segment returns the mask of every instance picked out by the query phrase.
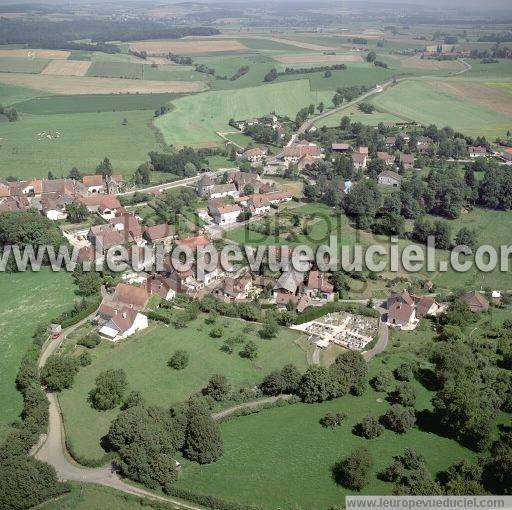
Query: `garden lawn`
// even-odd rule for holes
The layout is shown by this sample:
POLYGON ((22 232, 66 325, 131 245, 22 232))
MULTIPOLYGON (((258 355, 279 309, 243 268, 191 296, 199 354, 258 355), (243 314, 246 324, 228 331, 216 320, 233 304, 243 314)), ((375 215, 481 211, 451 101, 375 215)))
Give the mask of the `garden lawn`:
POLYGON ((0 311, 0 325, 2 332, 0 339, 0 393, 2 397, 2 411, 0 417, 0 443, 2 443, 8 430, 8 424, 19 419, 19 415, 22 409, 22 398, 15 385, 15 379, 22 357, 32 340, 32 336, 39 324, 44 323, 59 315, 63 311, 71 307, 74 295, 73 283, 70 275, 63 272, 55 273, 48 270, 43 270, 38 273, 0 273, 0 294, 2 298, 2 307, 0 311))
POLYGON ((209 143, 222 141, 215 133, 233 130, 228 125, 230 118, 241 120, 251 117, 263 115, 273 111, 280 115, 295 116, 298 111, 306 105, 313 103, 318 104, 321 100, 327 105, 331 104, 333 92, 311 92, 308 80, 300 80, 292 82, 264 85, 236 90, 214 91, 205 92, 191 97, 183 97, 173 102, 175 107, 173 111, 157 119, 155 123, 162 133, 167 144, 183 145, 209 143))
POLYGON ((228 323, 222 339, 213 339, 208 335, 213 326, 205 325, 203 315, 184 329, 177 329, 152 323, 148 329, 118 344, 104 342, 91 352, 93 360, 92 365, 81 369, 71 390, 63 392, 60 397, 67 437, 76 453, 90 459, 99 459, 104 453, 100 446, 100 439, 108 430, 110 424, 117 414, 119 409, 103 412, 92 409, 87 401, 87 394, 93 388, 95 379, 100 371, 112 368, 121 368, 125 370, 130 390, 140 390, 149 403, 166 407, 185 399, 205 386, 211 376, 216 373, 225 374, 234 388, 251 387, 260 381, 265 375, 287 363, 294 363, 303 370, 306 366, 307 352, 311 348, 304 336, 296 331, 281 329, 278 337, 271 340, 261 340, 256 333, 258 325, 253 323, 253 333, 244 334, 247 340, 253 339, 259 347, 259 356, 253 361, 242 358, 237 354, 241 347, 237 347, 232 355, 220 351, 224 339, 242 332, 245 322, 231 319, 219 319, 218 323, 228 323), (166 365, 169 359, 177 349, 186 350, 190 356, 190 363, 183 371, 176 371, 166 365))
POLYGON ((161 149, 150 126, 153 116, 153 111, 131 111, 129 112, 111 112, 53 115, 25 115, 17 122, 0 124, 0 137, 2 141, 2 157, 0 163, 0 177, 4 178, 11 175, 21 178, 46 177, 49 171, 58 176, 67 174, 73 166, 82 171, 94 171, 99 162, 107 156, 111 159, 115 171, 129 175, 142 163, 147 160, 147 152, 161 149), (43 138, 39 140, 38 133, 53 133, 60 132, 60 137, 52 139, 43 138), (128 125, 121 125, 126 117, 128 125))
POLYGON ((506 133, 512 122, 512 117, 491 109, 461 98, 438 89, 434 89, 428 82, 408 80, 389 88, 384 92, 372 98, 372 102, 379 108, 397 115, 415 120, 425 125, 435 124, 440 127, 449 126, 468 135, 476 136, 481 135, 493 137, 506 133))

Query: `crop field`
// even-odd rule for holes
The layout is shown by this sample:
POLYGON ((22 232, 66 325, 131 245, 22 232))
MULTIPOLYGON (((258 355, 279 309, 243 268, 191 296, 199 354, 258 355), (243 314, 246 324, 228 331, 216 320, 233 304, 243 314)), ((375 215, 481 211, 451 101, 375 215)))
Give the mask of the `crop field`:
POLYGON ((139 390, 150 404, 167 406, 185 399, 205 386, 211 376, 217 373, 225 374, 234 388, 253 385, 270 372, 288 363, 294 363, 303 370, 306 366, 306 352, 301 349, 311 348, 301 333, 283 328, 276 339, 261 341, 256 332, 259 325, 253 324, 251 333, 243 333, 242 329, 247 324, 239 320, 219 319, 219 324, 225 324, 223 339, 239 334, 256 342, 259 348, 259 356, 253 361, 241 358, 236 351, 230 355, 219 350, 224 340, 210 338, 209 333, 213 326, 204 325, 204 315, 185 328, 177 330, 153 324, 146 330, 116 345, 105 342, 91 352, 93 363, 80 371, 71 390, 61 393, 60 398, 67 434, 77 452, 88 458, 100 458, 103 452, 99 444, 100 438, 107 432, 110 422, 117 414, 117 409, 100 413, 91 408, 87 401, 87 393, 94 385, 94 381, 99 372, 108 368, 123 368, 126 372, 130 390, 139 390), (167 366, 167 361, 177 349, 184 349, 190 354, 190 364, 182 371, 176 371, 167 366))
POLYGON ((155 120, 155 125, 162 133, 167 144, 183 145, 219 142, 219 138, 215 133, 219 131, 223 132, 233 130, 228 126, 229 118, 242 119, 266 114, 270 111, 275 111, 279 114, 294 116, 300 108, 311 103, 318 104, 321 100, 327 105, 331 104, 333 92, 315 92, 310 90, 309 81, 304 80, 287 83, 282 83, 253 87, 230 91, 212 91, 192 97, 183 97, 173 102, 175 107, 173 111, 155 120))
POLYGON ((479 60, 469 59, 465 59, 472 67, 472 68, 460 76, 460 79, 482 79, 486 81, 493 80, 499 81, 502 80, 512 80, 512 61, 503 59, 498 61, 497 63, 488 64, 484 64, 479 60))
MULTIPOLYGON (((316 44, 309 41, 311 40, 301 40, 297 38, 285 36, 286 37, 277 37, 265 34, 250 34, 249 38, 253 40, 263 40, 294 47, 316 51, 332 50, 335 49, 332 45, 316 44)), ((234 38, 241 40, 245 39, 243 35, 237 34, 238 35, 230 34, 221 34, 223 35, 209 37, 209 39, 221 38, 225 39, 234 38)), ((277 49, 277 45, 276 47, 266 49, 277 49)), ((253 44, 259 44, 258 42, 253 44)))
POLYGON ((56 273, 45 270, 38 273, 25 272, 21 273, 1 273, 0 278, 0 294, 2 298, 2 307, 0 311, 0 324, 2 331, 0 339, 0 393, 2 397, 2 412, 0 416, 0 440, 2 443, 8 430, 8 424, 19 419, 19 414, 22 408, 22 398, 15 385, 15 380, 21 359, 32 339, 33 334, 38 324, 48 321, 70 307, 74 296, 74 290, 71 276, 63 272, 56 273))
POLYGON ((85 61, 56 60, 51 61, 44 69, 41 74, 45 75, 66 76, 85 76, 91 65, 91 62, 85 61))
POLYGON ((345 54, 329 55, 317 53, 315 54, 303 54, 281 55, 277 55, 273 57, 276 61, 287 64, 308 63, 329 63, 358 62, 362 62, 362 58, 360 55, 352 54, 345 54))
POLYGON ((93 62, 87 73, 88 76, 113 78, 142 79, 143 71, 142 65, 128 62, 93 62))
POLYGON ((423 124, 428 125, 433 123, 439 126, 450 126, 467 134, 475 136, 482 135, 492 137, 503 136, 511 126, 512 118, 498 109, 492 109, 486 105, 480 104, 470 98, 457 96, 432 85, 439 82, 407 81, 390 88, 383 93, 373 98, 372 102, 379 108, 417 121, 423 124))
POLYGON ((174 53, 182 55, 206 53, 232 51, 238 51, 248 49, 238 41, 230 40, 209 40, 183 40, 179 41, 175 40, 145 41, 130 43, 129 47, 133 51, 146 51, 149 55, 160 56, 164 56, 170 53, 174 53))
POLYGON ((70 51, 56 50, 32 49, 0 49, 0 57, 14 57, 38 59, 67 59, 70 55, 70 51))
POLYGON ((22 102, 16 103, 16 109, 21 112, 36 115, 44 115, 78 113, 109 112, 122 111, 145 110, 154 110, 181 96, 178 94, 113 94, 111 95, 79 95, 39 97, 29 99, 22 102))
POLYGON ((17 57, 12 58, 0 57, 0 72, 7 73, 31 73, 38 74, 49 64, 50 60, 46 59, 33 59, 17 57))
MULTIPOLYGON (((261 505, 264 509, 289 508, 299 505, 303 508, 329 508, 339 504, 351 492, 335 483, 331 471, 333 465, 357 447, 365 446, 369 448, 375 461, 369 484, 360 494, 390 494, 394 486, 377 479, 377 473, 392 463, 393 457, 408 447, 413 448, 425 457, 429 471, 436 473, 464 458, 473 459, 476 455, 452 440, 415 428, 400 436, 387 430, 379 438, 368 440, 352 434, 353 427, 368 415, 381 416, 389 407, 384 394, 368 389, 361 397, 348 396, 320 404, 296 404, 262 411, 257 414, 233 419, 221 425, 225 449, 224 456, 214 464, 205 467, 183 460, 179 486, 198 492, 242 503, 261 505), (345 412, 348 416, 341 426, 334 430, 322 428, 318 421, 328 412, 345 412)), ((432 340, 433 332, 426 327, 413 333, 392 332, 387 354, 370 362, 370 375, 375 374, 381 366, 390 371, 403 361, 414 357, 414 352, 432 340)), ((430 409, 433 394, 418 382, 414 381, 418 410, 430 409)))
POLYGON ((204 83, 199 81, 192 82, 186 81, 149 81, 115 78, 109 78, 61 76, 0 73, 0 82, 11 85, 36 88, 43 91, 64 95, 85 94, 89 95, 93 92, 97 94, 130 93, 165 93, 198 92, 205 89, 204 83))
POLYGON ((4 178, 14 174, 20 178, 45 177, 50 170, 56 175, 66 175, 74 165, 82 171, 94 171, 98 163, 106 156, 110 158, 116 171, 128 175, 133 173, 134 169, 146 160, 148 151, 161 149, 150 126, 153 116, 153 111, 138 111, 63 114, 59 115, 25 115, 17 122, 0 124, 0 136, 2 144, 2 157, 0 161, 0 176, 4 178), (37 133, 61 132, 60 138, 38 140, 37 133), (127 119, 127 124, 123 125, 123 119, 127 119))
POLYGON ((461 71, 466 67, 460 61, 454 60, 441 61, 430 59, 422 59, 416 56, 402 57, 392 56, 394 57, 387 56, 388 59, 398 60, 401 66, 405 68, 409 68, 418 69, 426 71, 436 70, 443 71, 461 71))

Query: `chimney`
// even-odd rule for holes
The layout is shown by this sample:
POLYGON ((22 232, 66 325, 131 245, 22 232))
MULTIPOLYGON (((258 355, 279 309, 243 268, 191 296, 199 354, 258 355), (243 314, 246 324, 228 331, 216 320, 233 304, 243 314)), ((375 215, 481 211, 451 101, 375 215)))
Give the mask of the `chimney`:
POLYGON ((122 315, 123 319, 126 319, 127 317, 126 311, 125 313, 124 311, 122 315))

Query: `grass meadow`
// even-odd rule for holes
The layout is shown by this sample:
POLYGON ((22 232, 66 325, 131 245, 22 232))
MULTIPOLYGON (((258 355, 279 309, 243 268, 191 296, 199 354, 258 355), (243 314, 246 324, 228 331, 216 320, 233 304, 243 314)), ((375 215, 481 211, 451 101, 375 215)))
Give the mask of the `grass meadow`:
POLYGON ((233 129, 228 126, 229 118, 242 119, 265 114, 275 110, 277 114, 295 116, 299 109, 311 103, 318 104, 321 100, 327 105, 331 104, 333 92, 312 92, 308 80, 300 80, 295 82, 273 84, 230 91, 210 91, 195 96, 181 98, 173 102, 175 107, 173 111, 157 119, 155 123, 162 133, 167 144, 181 145, 219 142, 220 138, 215 133, 219 131, 229 131, 233 129))
POLYGON ((142 79, 143 73, 143 68, 141 64, 126 62, 94 61, 88 71, 86 76, 114 78, 119 78, 142 79))
POLYGON ((0 124, 1 153, 0 164, 0 178, 14 175, 20 178, 45 177, 49 171, 58 176, 67 174, 73 166, 82 171, 93 171, 101 160, 108 155, 116 171, 128 175, 134 172, 138 165, 147 160, 147 152, 160 149, 151 126, 153 111, 137 111, 62 114, 58 115, 25 115, 17 122, 0 124), (60 137, 51 139, 39 138, 37 133, 60 132, 60 137), (123 125, 123 119, 127 119, 127 124, 123 125))
POLYGON ((74 296, 74 290, 71 276, 65 272, 56 273, 44 270, 39 273, 0 273, 0 294, 2 298, 2 308, 0 312, 0 325, 2 332, 0 339, 0 393, 2 397, 2 411, 0 419, 0 442, 2 442, 8 430, 8 424, 18 419, 22 408, 22 398, 15 385, 15 380, 21 359, 32 339, 32 335, 39 323, 44 323, 70 307, 74 296))
POLYGON ((490 138, 505 134, 510 127, 512 121, 511 117, 500 112, 458 97, 443 91, 432 88, 428 82, 408 80, 388 89, 371 100, 377 108, 408 118, 413 119, 425 125, 436 124, 440 127, 449 126, 468 135, 484 135, 490 138))
POLYGON ((258 382, 271 371, 292 362, 302 369, 306 367, 310 347, 301 333, 282 328, 277 338, 270 340, 261 340, 256 333, 258 325, 253 323, 251 332, 243 333, 245 322, 237 320, 219 319, 220 324, 225 324, 223 339, 214 339, 208 335, 213 326, 205 325, 203 315, 184 329, 151 324, 148 329, 116 345, 105 341, 91 352, 93 361, 91 366, 83 368, 77 376, 72 389, 61 393, 60 398, 67 435, 75 451, 87 458, 101 458, 103 451, 100 446, 100 439, 108 430, 110 423, 118 413, 118 409, 102 412, 92 409, 87 401, 87 394, 94 385, 94 380, 100 371, 110 368, 123 368, 127 375, 129 390, 140 390, 150 404, 165 406, 183 400, 206 385, 209 378, 216 373, 225 374, 234 388, 250 387, 258 382), (243 334, 246 340, 252 339, 259 346, 259 356, 253 361, 241 358, 236 351, 230 355, 219 350, 224 340, 236 334, 243 334), (182 371, 176 371, 167 366, 167 361, 178 348, 189 352, 191 363, 182 371))
POLYGON ((79 95, 38 97, 17 103, 16 108, 19 112, 35 115, 42 115, 84 113, 109 112, 122 111, 145 110, 154 110, 181 96, 178 94, 111 94, 109 95, 79 95))
MULTIPOLYGON (((262 411, 257 414, 233 419, 221 425, 225 444, 225 455, 213 465, 202 466, 183 460, 181 475, 178 485, 194 491, 245 503, 259 504, 265 509, 300 507, 314 509, 323 509, 342 504, 345 496, 351 492, 336 484, 332 477, 331 469, 333 465, 357 447, 366 446, 371 450, 375 464, 369 484, 361 494, 390 494, 393 486, 379 480, 376 474, 391 463, 393 456, 399 454, 407 447, 414 448, 425 457, 430 471, 434 473, 443 470, 462 458, 474 458, 474 454, 454 441, 415 427, 401 436, 387 430, 378 438, 369 441, 352 433, 353 427, 368 415, 379 416, 387 410, 386 394, 369 389, 360 397, 349 396, 320 404, 296 404, 262 411), (347 418, 340 427, 334 430, 321 428, 319 421, 326 412, 341 412, 347 413, 347 418)), ((426 321, 420 329, 413 333, 392 331, 387 352, 370 363, 370 376, 382 368, 391 371, 403 361, 415 358, 415 351, 429 344, 434 334, 426 321)), ((431 409, 432 393, 415 380, 418 410, 431 409)))

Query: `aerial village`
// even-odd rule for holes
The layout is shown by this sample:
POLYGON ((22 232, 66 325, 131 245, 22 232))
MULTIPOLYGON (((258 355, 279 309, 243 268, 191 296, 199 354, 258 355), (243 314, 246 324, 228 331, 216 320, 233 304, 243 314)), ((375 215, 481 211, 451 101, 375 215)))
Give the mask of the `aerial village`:
MULTIPOLYGON (((139 216, 121 203, 121 197, 140 190, 129 188, 122 175, 85 175, 80 178, 35 179, 24 181, 0 181, 0 211, 23 211, 33 208, 50 220, 61 222, 62 231, 70 244, 78 249, 80 263, 102 260, 110 248, 121 245, 134 247, 126 261, 129 267, 115 287, 105 291, 95 320, 100 337, 116 342, 148 327, 148 303, 154 295, 170 303, 180 294, 198 300, 209 294, 226 302, 251 302, 257 299, 266 305, 300 314, 306 310, 339 300, 331 275, 314 268, 305 272, 290 270, 271 275, 251 272, 248 265, 234 273, 218 265, 199 280, 196 273, 197 262, 189 271, 179 272, 168 260, 163 271, 156 272, 146 269, 154 264, 150 249, 158 245, 187 247, 192 250, 209 245, 231 229, 246 225, 255 220, 273 215, 291 203, 300 203, 303 197, 296 196, 283 185, 283 177, 292 166, 307 182, 315 182, 307 172, 320 162, 343 155, 349 159, 354 171, 363 175, 372 160, 379 160, 382 170, 377 176, 377 184, 383 188, 400 188, 404 171, 415 169, 415 159, 430 151, 435 140, 427 136, 416 136, 412 152, 409 133, 389 122, 384 129, 395 134, 381 137, 384 150, 371 154, 368 147, 339 141, 323 147, 311 140, 318 128, 308 125, 300 138, 293 135, 277 154, 271 154, 264 144, 235 152, 237 166, 211 171, 207 168, 182 186, 192 187, 203 205, 195 211, 202 224, 193 235, 180 235, 173 224, 144 225, 139 216), (70 228, 66 221, 70 204, 84 208, 97 219, 91 225, 70 228)), ((328 349, 332 344, 363 352, 380 337, 383 328, 391 327, 406 331, 413 331, 424 318, 438 316, 446 310, 447 304, 438 302, 429 288, 426 295, 417 295, 408 291, 394 292, 384 299, 370 300, 377 313, 373 317, 344 312, 328 313, 309 322, 292 327, 304 332, 318 348, 328 349)), ((252 126, 263 125, 275 131, 277 139, 285 139, 286 131, 277 115, 271 114, 264 117, 232 122, 242 133, 252 126)), ((483 146, 470 146, 467 151, 470 159, 493 157, 512 165, 512 151, 494 152, 483 146)), ((471 291, 458 297, 475 313, 488 310, 489 302, 481 291, 471 291)), ((346 179, 339 190, 348 195, 354 183, 346 179)), ((149 189, 151 195, 160 195, 167 191, 163 185, 149 189)), ((491 299, 499 302, 500 292, 494 292, 491 299)))

